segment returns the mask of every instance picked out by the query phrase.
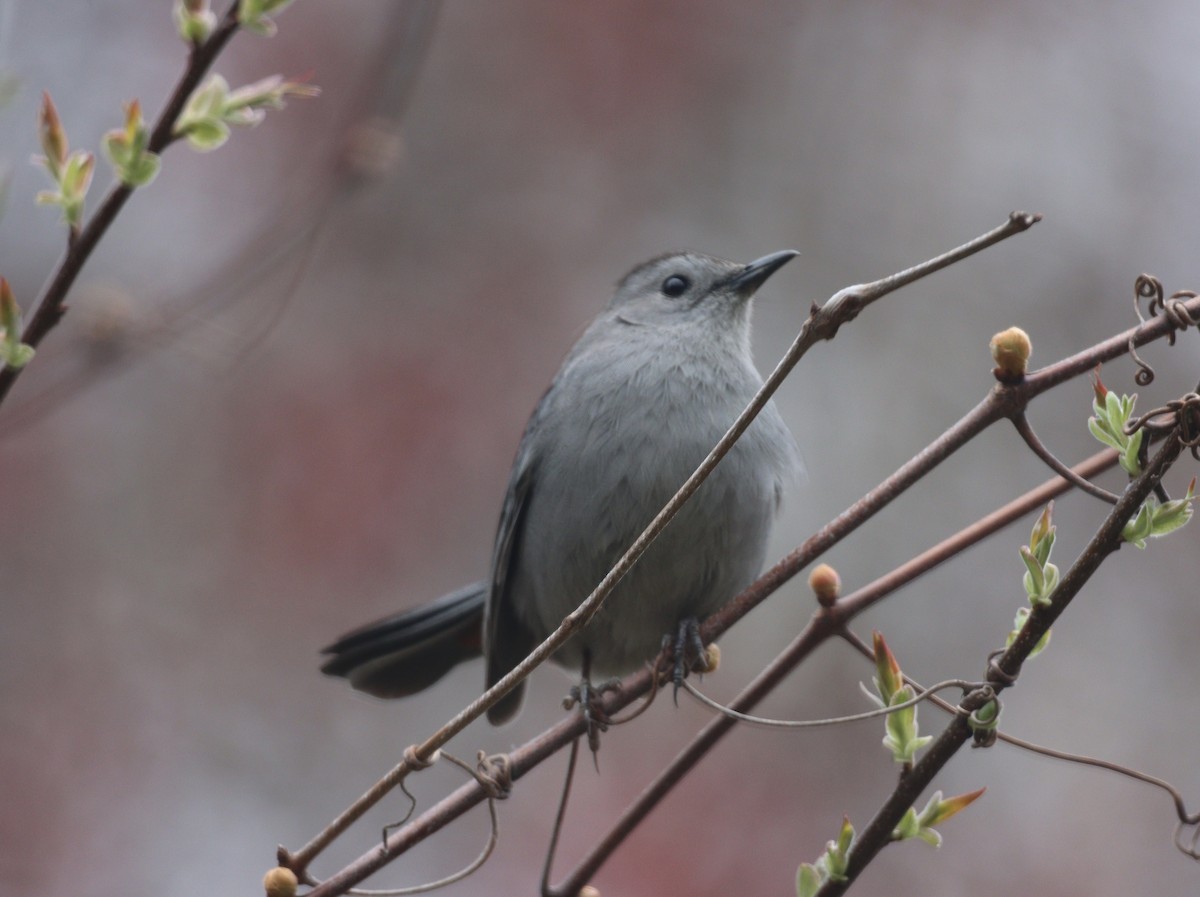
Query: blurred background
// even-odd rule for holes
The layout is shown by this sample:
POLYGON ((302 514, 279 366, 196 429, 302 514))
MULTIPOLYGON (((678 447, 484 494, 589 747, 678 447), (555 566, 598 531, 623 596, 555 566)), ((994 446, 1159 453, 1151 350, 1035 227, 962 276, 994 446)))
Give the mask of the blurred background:
MULTIPOLYGON (((274 73, 309 77, 324 90, 207 155, 174 146, 155 185, 132 199, 83 272, 66 316, 0 411, 0 890, 7 894, 254 894, 279 842, 295 849, 482 687, 482 665, 463 666, 419 698, 387 705, 318 674, 318 650, 345 629, 477 579, 485 572, 508 468, 526 417, 567 349, 628 267, 665 250, 688 247, 744 261, 788 246, 802 252, 758 297, 755 348, 760 368, 773 367, 814 302, 957 245, 1024 208, 1047 216, 1034 230, 887 299, 807 357, 778 396, 810 469, 776 530, 772 558, 790 550, 971 408, 991 386, 988 337, 1015 323, 1030 332, 1039 366, 1133 325, 1132 282, 1147 270, 1173 290, 1200 286, 1196 233, 1200 7, 1193 3, 850 4, 681 0, 498 4, 404 0, 302 1, 281 15, 274 40, 238 34, 216 67, 234 86, 274 73)), ((998 748, 960 753, 937 783, 949 794, 988 786, 986 797, 946 826, 942 849, 905 843, 885 851, 859 884, 863 894, 1194 894, 1200 869, 1171 848, 1174 814, 1165 795, 1117 777, 998 748)), ((1174 782, 1198 804, 1196 524, 1173 539, 1112 557, 1005 700, 1004 728, 1033 740, 1133 765, 1174 782)), ((814 860, 845 814, 863 827, 897 777, 876 722, 798 734, 736 729, 617 853, 594 882, 604 894, 789 893, 797 863, 814 860)), ((65 244, 56 211, 32 205, 45 176, 31 165, 40 91, 52 93, 74 146, 94 148, 134 96, 153 117, 185 63, 166 4, 0 1, 0 73, 15 90, 0 112, 6 199, 0 224, 0 270, 27 309, 65 244)), ((907 671, 923 681, 978 676, 1024 600, 1019 556, 1033 517, 879 605, 856 628, 883 630, 907 671)), ((1003 425, 973 443, 829 556, 851 591, 1049 476, 1003 425)), ((565 870, 708 717, 683 697, 606 736, 598 773, 582 764, 560 860, 565 870)), ((564 761, 557 758, 523 780, 500 810, 500 845, 486 869, 448 894, 534 893, 564 761)), ((726 700, 805 624, 813 601, 797 580, 722 639, 724 665, 703 686, 726 700)), ((862 711, 870 668, 842 644, 829 644, 761 708, 766 714, 803 718, 862 711)), ((549 667, 535 675, 523 715, 502 730, 477 723, 452 744, 457 755, 508 750, 556 721, 569 678, 549 667)), ((374 886, 413 884, 455 871, 478 853, 488 829, 480 809, 369 882, 374 886)), ((1085 428, 1092 391, 1083 378, 1037 401, 1030 415, 1045 440, 1068 462, 1096 450, 1085 428)), ((1141 408, 1195 388, 1199 344, 1194 333, 1144 351, 1159 373, 1141 408)), ((1097 501, 1073 494, 1058 501, 1056 562, 1066 568, 1105 513, 1097 501)), ((408 804, 397 794, 314 865, 321 877, 368 849, 408 804)), ((412 778, 423 807, 463 780, 451 766, 412 778)), ((1132 364, 1122 358, 1103 373, 1109 387, 1132 392, 1132 364)), ((89 207, 95 209, 110 176, 101 160, 89 207)), ((1186 456, 1170 485, 1180 491, 1196 465, 1186 456)), ((925 732, 940 729, 939 712, 922 709, 925 732)))

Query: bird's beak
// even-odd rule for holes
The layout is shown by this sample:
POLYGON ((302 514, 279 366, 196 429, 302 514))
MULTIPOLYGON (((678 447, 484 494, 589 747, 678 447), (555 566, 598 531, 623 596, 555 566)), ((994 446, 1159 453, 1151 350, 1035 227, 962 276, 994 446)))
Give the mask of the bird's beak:
POLYGON ((762 284, 776 271, 793 258, 800 254, 794 250, 784 250, 770 254, 748 264, 742 270, 735 273, 728 281, 728 286, 740 296, 747 298, 753 295, 762 284))

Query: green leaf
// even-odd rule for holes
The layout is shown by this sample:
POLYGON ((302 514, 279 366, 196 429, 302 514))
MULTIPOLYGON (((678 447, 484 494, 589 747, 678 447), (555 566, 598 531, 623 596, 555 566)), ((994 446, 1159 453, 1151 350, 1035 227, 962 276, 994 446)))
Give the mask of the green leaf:
POLYGON ((35 350, 31 346, 21 343, 20 339, 22 330, 21 321, 21 310, 6 278, 0 277, 0 360, 10 368, 21 368, 34 356, 35 350))
POLYGON ((1138 430, 1133 436, 1128 438, 1128 442, 1119 459, 1120 467, 1132 476, 1137 476, 1142 472, 1139 454, 1143 434, 1143 430, 1138 430))
POLYGON ((1193 498, 1189 488, 1189 494, 1186 498, 1170 501, 1154 510, 1151 515, 1152 519, 1150 537, 1160 537, 1166 535, 1180 528, 1188 523, 1192 517, 1193 511, 1192 504, 1193 498))
POLYGON ((1122 538, 1140 549, 1146 547, 1146 540, 1152 533, 1153 521, 1151 508, 1152 498, 1141 506, 1134 518, 1127 522, 1122 530, 1122 538))
POLYGON ((156 178, 161 166, 161 160, 156 154, 144 153, 136 160, 131 162, 121 170, 120 177, 122 182, 132 187, 146 187, 156 178))
POLYGON ((184 2, 184 0, 175 0, 173 14, 178 32, 185 41, 191 44, 197 45, 204 42, 215 28, 217 24, 217 17, 208 7, 207 2, 199 3, 184 2))
POLYGON ((1035 599, 1031 599, 1031 603, 1037 605, 1049 605, 1054 591, 1057 588, 1059 580, 1059 571, 1057 566, 1051 563, 1047 563, 1043 570, 1044 579, 1042 591, 1035 599))
POLYGON ((10 344, 6 343, 4 348, 5 356, 4 361, 6 366, 16 369, 24 367, 35 355, 35 351, 33 347, 25 344, 10 344))
POLYGON ((207 119, 195 121, 183 133, 190 145, 195 149, 202 152, 212 151, 220 147, 229 139, 230 131, 228 125, 219 120, 207 119))
MULTIPOLYGON (((886 719, 886 734, 882 743, 892 754, 895 761, 899 763, 912 763, 916 752, 931 742, 932 736, 918 737, 917 708, 915 705, 889 714, 886 719)), ((890 706, 902 704, 912 699, 916 695, 911 686, 905 685, 893 695, 890 706)))
POLYGON ((1110 391, 1105 398, 1105 417, 1110 427, 1115 431, 1119 431, 1129 415, 1125 409, 1124 396, 1120 397, 1114 392, 1110 391))
POLYGON ((1028 595, 1031 600, 1042 595, 1044 591, 1045 581, 1042 568, 1034 555, 1027 546, 1021 546, 1020 555, 1028 571, 1025 586, 1028 595))
POLYGON ((924 827, 918 833, 917 837, 924 841, 934 848, 939 848, 943 841, 942 837, 935 829, 928 827, 924 827))
POLYGON ((796 884, 797 897, 813 897, 819 889, 822 883, 821 877, 816 867, 811 864, 805 863, 800 865, 797 875, 796 884))
POLYGON ((1096 439, 1102 443, 1118 451, 1124 450, 1124 445, 1118 440, 1105 423, 1094 417, 1088 419, 1088 426, 1089 430, 1096 439))
POLYGON ((920 825, 916 811, 914 807, 909 807, 900 821, 893 831, 892 835, 892 839, 897 841, 906 840, 917 837, 920 830, 920 825))

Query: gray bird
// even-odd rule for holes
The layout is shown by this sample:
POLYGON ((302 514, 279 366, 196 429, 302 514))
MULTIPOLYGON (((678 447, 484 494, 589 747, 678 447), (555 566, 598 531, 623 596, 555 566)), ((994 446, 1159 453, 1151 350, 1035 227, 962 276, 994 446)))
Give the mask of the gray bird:
MULTIPOLYGON (((636 267, 618 283, 613 299, 575 344, 530 418, 517 452, 501 513, 489 579, 349 633, 325 649, 324 673, 346 677, 355 688, 380 697, 402 697, 422 690, 461 661, 484 654, 488 687, 504 676, 576 608, 715 445, 762 384, 750 350, 750 299, 766 279, 798 253, 787 249, 743 265, 692 252, 663 255, 636 267)), ((554 656, 562 666, 604 676, 628 674, 658 653, 665 634, 695 630, 695 621, 712 613, 753 580, 763 567, 769 532, 786 485, 801 469, 797 445, 772 402, 768 404, 696 493, 618 585, 596 617, 554 656)), ((487 713, 492 724, 504 723, 516 714, 523 698, 523 682, 487 713)))

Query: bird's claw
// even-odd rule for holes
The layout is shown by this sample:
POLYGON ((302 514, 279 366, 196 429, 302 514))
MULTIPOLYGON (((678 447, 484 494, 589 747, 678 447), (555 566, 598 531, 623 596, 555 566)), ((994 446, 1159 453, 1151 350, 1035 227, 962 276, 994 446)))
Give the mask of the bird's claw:
POLYGON ((673 695, 674 702, 678 707, 678 692, 689 671, 704 669, 706 650, 700 635, 699 622, 694 616, 681 620, 674 634, 667 634, 663 639, 664 647, 670 647, 673 661, 672 681, 674 686, 673 695))
POLYGON ((607 731, 612 720, 603 705, 603 697, 604 693, 620 691, 620 680, 613 677, 595 685, 585 678, 578 685, 571 688, 563 703, 564 709, 570 709, 578 705, 585 721, 588 745, 595 760, 600 744, 600 734, 607 731))

